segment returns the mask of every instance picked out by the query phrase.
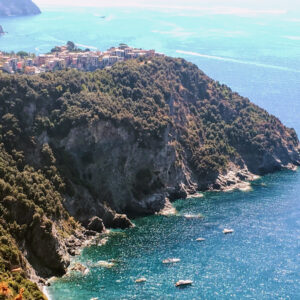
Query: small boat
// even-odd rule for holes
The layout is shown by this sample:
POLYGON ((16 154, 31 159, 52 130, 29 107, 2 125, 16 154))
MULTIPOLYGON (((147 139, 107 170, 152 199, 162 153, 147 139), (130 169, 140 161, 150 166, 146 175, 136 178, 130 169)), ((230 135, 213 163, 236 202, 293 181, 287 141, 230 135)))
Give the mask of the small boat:
POLYGON ((229 234, 234 232, 234 230, 232 229, 226 229, 226 227, 223 231, 224 234, 229 234))
POLYGON ((169 258, 162 261, 165 265, 166 264, 175 263, 180 262, 180 259, 178 258, 169 258))
POLYGON ((204 239, 206 238, 200 238, 202 237, 198 238, 195 240, 201 242, 206 240, 204 239))
POLYGON ((180 281, 176 282, 175 286, 177 287, 184 286, 192 285, 193 281, 189 280, 178 280, 180 281))
POLYGON ((199 214, 185 214, 184 217, 188 219, 202 219, 203 217, 203 215, 199 214))
POLYGON ((143 277, 139 278, 134 281, 137 283, 142 283, 147 281, 147 279, 143 277))

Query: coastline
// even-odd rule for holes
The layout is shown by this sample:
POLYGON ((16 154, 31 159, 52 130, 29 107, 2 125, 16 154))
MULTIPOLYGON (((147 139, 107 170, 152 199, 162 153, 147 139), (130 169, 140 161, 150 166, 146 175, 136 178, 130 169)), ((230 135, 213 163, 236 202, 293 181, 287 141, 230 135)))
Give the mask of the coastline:
MULTIPOLYGON (((239 190, 243 192, 247 192, 252 191, 251 182, 259 179, 265 177, 251 174, 250 180, 249 178, 245 181, 240 181, 235 184, 223 189, 215 190, 211 190, 214 192, 221 192, 225 193, 234 191, 239 190)), ((103 232, 96 235, 83 242, 81 246, 76 250, 80 251, 71 259, 71 263, 76 256, 80 255, 81 251, 86 247, 88 247, 94 243, 98 244, 100 246, 104 245, 108 241, 111 231, 112 230, 108 229, 103 232)), ((174 206, 173 206, 172 202, 167 199, 165 207, 155 215, 161 215, 166 216, 177 215, 178 213, 174 206)), ((195 198, 203 198, 206 196, 201 192, 189 193, 184 200, 187 200, 195 198)), ((54 300, 51 295, 48 289, 48 285, 42 285, 42 292, 44 293, 48 300, 54 300)), ((198 215, 182 215, 182 217, 187 218, 203 218, 200 214, 198 215)), ((297 171, 299 167, 295 166, 292 168, 285 168, 286 170, 297 171)), ((63 277, 55 277, 59 279, 63 277)), ((69 268, 73 264, 70 264, 69 268)))

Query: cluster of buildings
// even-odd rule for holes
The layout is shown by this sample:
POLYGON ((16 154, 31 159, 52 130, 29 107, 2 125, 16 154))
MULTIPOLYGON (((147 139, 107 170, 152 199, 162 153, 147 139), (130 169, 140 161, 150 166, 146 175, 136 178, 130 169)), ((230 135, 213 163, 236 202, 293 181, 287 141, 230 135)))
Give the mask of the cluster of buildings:
POLYGON ((92 71, 109 67, 118 62, 141 57, 152 57, 162 55, 155 52, 155 50, 144 50, 130 47, 122 43, 119 47, 113 47, 104 52, 98 51, 91 51, 87 49, 86 51, 79 50, 78 48, 70 50, 68 46, 58 46, 54 48, 50 54, 41 54, 37 56, 26 56, 26 57, 15 55, 8 55, 0 52, 0 69, 5 72, 10 73, 15 73, 36 74, 49 71, 61 70, 67 68, 73 68, 85 71, 92 71))

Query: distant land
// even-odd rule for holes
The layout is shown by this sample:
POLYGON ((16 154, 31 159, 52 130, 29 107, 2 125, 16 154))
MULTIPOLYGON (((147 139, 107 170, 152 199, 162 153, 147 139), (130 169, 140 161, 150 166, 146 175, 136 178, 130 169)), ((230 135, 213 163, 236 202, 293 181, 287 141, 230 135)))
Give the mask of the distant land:
POLYGON ((37 5, 30 0, 0 0, 0 17, 7 16, 5 17, 16 16, 24 16, 40 14, 41 12, 37 5))

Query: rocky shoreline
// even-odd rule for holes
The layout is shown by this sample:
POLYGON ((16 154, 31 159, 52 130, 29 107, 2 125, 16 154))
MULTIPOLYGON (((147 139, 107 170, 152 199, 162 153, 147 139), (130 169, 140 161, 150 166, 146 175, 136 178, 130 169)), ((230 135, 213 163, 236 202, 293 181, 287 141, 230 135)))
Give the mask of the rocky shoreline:
MULTIPOLYGON (((72 257, 79 255, 82 249, 94 244, 102 245, 106 243, 109 236, 110 230, 106 229, 101 219, 97 217, 93 217, 88 227, 89 229, 83 229, 70 236, 65 242, 68 254, 72 257)), ((218 188, 214 189, 209 189, 206 191, 223 192, 230 192, 236 190, 240 190, 244 192, 252 191, 251 182, 259 179, 262 176, 255 175, 245 169, 236 169, 230 171, 225 175, 221 175, 215 183, 218 184, 218 188)), ((175 215, 177 212, 170 201, 167 197, 164 208, 154 214, 166 216, 175 215)), ((134 227, 134 224, 129 220, 125 214, 121 215, 117 214, 121 217, 120 226, 115 228, 125 229, 127 228, 134 227), (124 224, 124 220, 126 220, 124 224)), ((200 198, 204 197, 203 192, 196 192, 187 193, 185 199, 200 198)), ((52 279, 46 280, 39 278, 38 284, 42 284, 41 287, 49 285, 52 279)), ((295 165, 288 165, 290 166, 283 168, 288 170, 295 171, 299 168, 295 165)), ((35 281, 37 279, 31 278, 35 281)))

